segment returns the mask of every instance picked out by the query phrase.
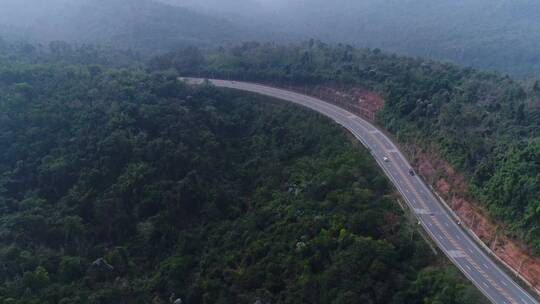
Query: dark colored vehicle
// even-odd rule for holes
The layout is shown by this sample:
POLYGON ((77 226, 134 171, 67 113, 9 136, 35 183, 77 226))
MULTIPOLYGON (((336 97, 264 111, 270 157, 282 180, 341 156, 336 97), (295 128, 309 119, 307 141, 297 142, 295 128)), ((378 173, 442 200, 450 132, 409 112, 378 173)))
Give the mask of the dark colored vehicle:
POLYGON ((415 176, 415 173, 413 169, 409 169, 409 175, 414 176, 415 176))

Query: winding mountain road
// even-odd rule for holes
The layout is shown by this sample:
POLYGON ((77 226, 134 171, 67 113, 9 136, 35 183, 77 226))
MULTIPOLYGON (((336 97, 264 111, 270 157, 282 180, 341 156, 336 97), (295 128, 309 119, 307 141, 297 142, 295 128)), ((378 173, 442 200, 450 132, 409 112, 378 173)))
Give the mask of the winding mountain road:
MULTIPOLYGON (((281 89, 250 83, 220 80, 208 80, 215 86, 251 92, 295 103, 316 111, 330 118, 348 130, 367 147, 380 166, 404 198, 420 224, 445 254, 486 297, 494 303, 501 304, 539 304, 536 300, 522 288, 495 263, 470 237, 449 214, 447 210, 417 175, 411 174, 409 163, 393 142, 382 132, 373 125, 354 114, 334 105, 312 97, 281 89)), ((196 78, 181 78, 186 82, 192 84, 201 84, 205 80, 196 78)))

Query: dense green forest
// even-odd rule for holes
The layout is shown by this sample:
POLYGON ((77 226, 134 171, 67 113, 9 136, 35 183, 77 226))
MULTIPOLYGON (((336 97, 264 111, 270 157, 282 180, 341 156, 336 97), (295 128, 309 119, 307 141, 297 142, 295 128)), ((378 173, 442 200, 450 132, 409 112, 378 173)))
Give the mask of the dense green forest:
POLYGON ((237 0, 231 1, 209 0, 157 0, 211 14, 253 28, 259 26, 276 30, 286 30, 282 36, 296 41, 314 38, 331 43, 347 43, 360 47, 381 48, 388 52, 396 52, 401 55, 418 56, 443 60, 451 60, 460 64, 484 69, 495 70, 520 76, 540 75, 540 3, 536 0, 457 0, 449 1, 415 0, 386 1, 376 0, 293 0, 237 0))
POLYGON ((411 56, 419 56, 441 60, 449 60, 468 66, 499 71, 522 77, 540 75, 540 7, 537 0, 465 0, 443 1, 421 0, 384 1, 376 0, 339 0, 335 1, 319 0, 236 0, 232 1, 214 0, 47 0, 2 0, 0 7, 0 35, 14 41, 30 41, 47 44, 51 41, 62 40, 80 44, 97 44, 120 48, 130 48, 147 53, 154 54, 174 48, 190 46, 207 47, 229 46, 251 40, 283 43, 316 38, 331 43, 347 43, 360 47, 382 48, 386 51, 411 56))
MULTIPOLYGON (((298 107, 261 97, 207 87, 193 88, 182 85, 174 72, 149 72, 132 64, 112 69, 91 56, 86 63, 85 49, 73 49, 73 57, 57 58, 54 52, 37 52, 5 45, 0 51, 0 238, 0 303, 179 303, 250 303, 482 303, 481 295, 443 257, 434 255, 396 203, 395 193, 366 150, 354 143, 345 132, 327 119, 298 107)), ((191 50, 184 64, 188 66, 198 52, 191 50)), ((111 58, 109 53, 96 58, 111 58)))
POLYGON ((11 43, 5 41, 0 38, 0 67, 3 73, 2 76, 7 81, 17 81, 11 77, 16 77, 28 65, 41 66, 46 69, 48 65, 71 65, 76 64, 88 66, 96 72, 106 67, 112 68, 143 67, 144 65, 143 61, 145 57, 139 53, 131 50, 120 50, 115 48, 103 47, 95 45, 83 45, 79 46, 71 45, 63 41, 53 41, 45 45, 43 44, 35 45, 27 42, 11 43))
POLYGON ((378 91, 385 98, 385 106, 378 118, 379 123, 404 142, 411 142, 426 147, 436 146, 447 160, 467 175, 473 193, 497 219, 503 220, 511 231, 521 238, 527 241, 536 254, 540 254, 540 81, 517 82, 508 77, 434 61, 387 55, 376 49, 358 49, 344 45, 334 46, 311 40, 305 43, 285 46, 272 44, 246 43, 231 49, 219 49, 203 54, 195 49, 185 49, 155 58, 148 65, 155 70, 172 67, 184 74, 268 82, 284 85, 332 84, 341 86, 358 85, 378 91))
POLYGON ((2 0, 0 7, 0 35, 14 41, 30 41, 47 44, 51 41, 62 40, 80 44, 97 44, 120 48, 130 48, 147 53, 154 54, 174 48, 190 46, 207 47, 229 46, 251 40, 285 43, 313 38, 332 43, 347 43, 360 47, 380 48, 403 55, 419 56, 441 60, 450 60, 467 66, 498 71, 521 77, 536 76, 540 74, 540 7, 537 0, 465 0, 443 1, 421 0, 384 1, 376 0, 339 0, 335 1, 319 0, 236 0, 232 1, 214 0, 47 0, 2 0))

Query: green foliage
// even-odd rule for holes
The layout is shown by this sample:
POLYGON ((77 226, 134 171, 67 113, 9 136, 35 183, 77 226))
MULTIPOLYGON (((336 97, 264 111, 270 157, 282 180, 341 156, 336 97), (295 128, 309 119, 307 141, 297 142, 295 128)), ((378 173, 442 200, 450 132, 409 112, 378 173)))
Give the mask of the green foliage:
POLYGON ((33 292, 37 292, 41 289, 47 286, 50 282, 49 275, 46 269, 40 266, 39 266, 33 271, 25 272, 23 276, 23 286, 30 288, 33 292))
MULTIPOLYGON (((109 69, 92 65, 30 65, 18 63, 10 67, 19 80, 0 82, 0 263, 0 303, 168 303, 178 297, 186 303, 320 303, 348 303, 360 300, 366 303, 402 303, 401 299, 421 289, 435 299, 444 298, 447 287, 458 293, 470 288, 460 276, 440 277, 437 285, 422 280, 422 269, 439 263, 393 201, 394 194, 368 153, 351 142, 341 129, 320 116, 291 105, 252 95, 220 90, 211 87, 191 88, 179 83, 174 73, 148 73, 135 69, 109 69), (20 102, 20 82, 32 87, 32 100, 20 102)), ((460 297, 453 303, 477 303, 474 297, 460 297)))
POLYGON ((85 270, 86 270, 83 264, 84 262, 78 257, 62 256, 58 269, 59 273, 59 277, 66 283, 72 282, 79 279, 83 277, 85 270))
POLYGON ((302 44, 285 46, 270 44, 248 43, 227 50, 221 49, 207 52, 205 63, 182 73, 274 83, 282 86, 295 85, 300 86, 318 84, 333 85, 338 87, 357 85, 379 92, 385 98, 385 106, 378 117, 378 122, 403 142, 418 144, 426 148, 437 147, 445 159, 466 175, 474 196, 481 201, 496 218, 505 222, 511 231, 525 239, 536 254, 540 254, 540 215, 538 199, 540 195, 540 184, 538 164, 540 129, 540 107, 537 81, 519 83, 507 77, 458 67, 452 64, 386 55, 377 50, 359 49, 342 45, 332 46, 316 41, 310 41, 302 44))
POLYGON ((0 13, 0 37, 10 41, 51 42, 51 51, 59 57, 72 55, 73 47, 64 42, 59 42, 54 40, 71 41, 81 45, 95 44, 112 47, 116 49, 129 49, 148 54, 155 54, 176 48, 194 45, 201 46, 213 46, 262 37, 277 38, 273 31, 252 28, 208 13, 202 13, 180 6, 171 6, 152 0, 136 0, 80 1, 50 0, 46 4, 39 0, 3 0, 3 9, 0 13))
POLYGON ((454 303, 462 303, 463 301, 480 302, 482 301, 471 286, 467 286, 459 282, 459 275, 456 269, 452 268, 435 268, 429 267, 422 270, 419 274, 409 290, 400 295, 404 303, 443 303, 447 304, 454 303), (452 281, 452 285, 447 283, 452 281), (437 291, 435 294, 433 291, 437 291))

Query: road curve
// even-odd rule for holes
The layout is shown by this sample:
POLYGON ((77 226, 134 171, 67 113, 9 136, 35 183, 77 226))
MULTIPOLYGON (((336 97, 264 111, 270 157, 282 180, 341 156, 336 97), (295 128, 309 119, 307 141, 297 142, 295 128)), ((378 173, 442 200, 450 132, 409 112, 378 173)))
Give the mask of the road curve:
MULTIPOLYGON (((441 203, 418 176, 409 174, 410 165, 394 143, 383 133, 371 124, 354 114, 334 105, 312 97, 281 89, 250 83, 220 80, 208 80, 215 86, 251 92, 292 102, 314 110, 330 118, 347 129, 368 148, 380 166, 404 198, 420 224, 440 248, 447 256, 484 295, 494 303, 501 304, 539 304, 536 300, 508 276, 459 226, 448 213, 441 203)), ((205 80, 196 78, 181 78, 185 82, 193 84, 201 84, 205 80)))

